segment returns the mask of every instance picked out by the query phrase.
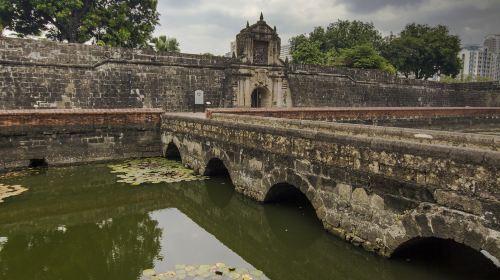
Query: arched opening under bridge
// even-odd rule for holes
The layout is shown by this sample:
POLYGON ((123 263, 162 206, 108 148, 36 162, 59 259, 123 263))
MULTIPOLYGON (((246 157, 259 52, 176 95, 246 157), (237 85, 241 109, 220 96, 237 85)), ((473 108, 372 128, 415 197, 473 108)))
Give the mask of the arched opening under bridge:
POLYGON ((403 261, 416 266, 424 266, 429 270, 433 270, 448 275, 450 279, 500 279, 500 268, 495 265, 486 251, 482 253, 466 245, 462 244, 450 239, 444 239, 432 237, 416 237, 400 245, 393 253, 391 257, 394 261, 403 261))
POLYGON ((182 161, 181 155, 179 150, 177 146, 172 142, 171 141, 168 145, 165 153, 165 157, 170 160, 182 161))
POLYGON ((324 229, 322 223, 318 218, 314 207, 305 194, 304 194, 296 187, 288 183, 279 183, 272 186, 269 190, 264 201, 266 205, 264 209, 267 221, 275 235, 279 237, 278 239, 297 250, 308 247, 324 233, 324 229))
POLYGON ((211 159, 210 159, 206 166, 204 174, 205 176, 216 177, 230 177, 229 172, 227 168, 222 160, 218 158, 213 158, 211 159))

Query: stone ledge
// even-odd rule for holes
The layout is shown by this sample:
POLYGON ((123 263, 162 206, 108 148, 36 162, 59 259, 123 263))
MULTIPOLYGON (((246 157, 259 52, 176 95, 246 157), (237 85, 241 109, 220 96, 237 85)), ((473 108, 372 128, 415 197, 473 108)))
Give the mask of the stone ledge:
POLYGON ((363 135, 369 137, 382 137, 397 140, 403 140, 420 143, 446 145, 486 149, 496 151, 500 151, 500 137, 494 136, 464 133, 419 129, 392 127, 384 127, 369 125, 329 122, 309 120, 286 119, 282 118, 264 117, 248 115, 228 114, 222 114, 217 112, 210 115, 210 119, 224 121, 236 122, 287 128, 298 128, 310 130, 353 135, 363 135))

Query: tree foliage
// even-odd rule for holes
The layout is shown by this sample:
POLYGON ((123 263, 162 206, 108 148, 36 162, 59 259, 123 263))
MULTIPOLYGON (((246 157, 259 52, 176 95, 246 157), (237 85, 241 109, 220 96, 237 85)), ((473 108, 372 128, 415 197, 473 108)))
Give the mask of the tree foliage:
POLYGON ((0 0, 0 36, 2 35, 4 28, 10 24, 12 20, 13 14, 12 8, 8 0, 0 0))
POLYGON ((39 27, 43 22, 39 13, 34 10, 31 1, 27 0, 0 0, 0 35, 5 28, 8 28, 17 32, 22 36, 27 35, 39 35, 40 31, 39 27))
POLYGON ((354 68, 373 69, 381 69, 392 74, 396 74, 396 69, 384 58, 369 44, 362 44, 349 49, 343 49, 341 52, 341 58, 345 66, 354 68))
POLYGON ((381 33, 374 27, 373 23, 367 23, 359 21, 339 20, 336 22, 331 24, 325 29, 322 27, 315 27, 308 37, 304 35, 300 35, 292 38, 290 44, 291 42, 292 53, 294 48, 299 43, 305 40, 309 40, 318 44, 321 51, 325 53, 332 51, 339 53, 342 49, 346 49, 365 44, 370 44, 378 49, 383 45, 383 39, 381 33))
POLYGON ((94 39, 110 46, 133 47, 143 46, 148 42, 155 27, 158 23, 157 0, 67 0, 63 1, 55 0, 0 0, 4 2, 9 2, 11 8, 6 19, 10 19, 5 26, 22 36, 39 34, 45 32, 47 37, 53 40, 81 43, 94 39))
POLYGON ((450 35, 447 27, 443 25, 432 27, 428 25, 417 24, 413 23, 406 26, 398 37, 391 38, 383 50, 383 55, 402 73, 407 77, 412 74, 418 79, 427 79, 437 74, 456 76, 459 72, 461 68, 461 62, 458 56, 461 46, 459 36, 450 35))
POLYGON ((383 47, 384 41, 379 31, 377 31, 372 23, 366 23, 359 21, 344 21, 340 20, 331 24, 325 29, 322 27, 316 27, 308 36, 302 35, 294 37, 290 40, 293 62, 305 64, 337 65, 360 68, 375 69, 381 69, 391 73, 395 73, 394 67, 387 62, 377 51, 383 47))
POLYGON ((180 52, 179 43, 176 38, 167 38, 169 37, 163 35, 152 39, 151 41, 154 45, 155 50, 157 51, 176 52, 180 52))
POLYGON ((320 43, 309 40, 306 40, 299 43, 294 48, 292 54, 292 58, 294 62, 299 62, 305 64, 316 64, 320 65, 325 64, 326 58, 326 54, 321 51, 320 47, 320 43))

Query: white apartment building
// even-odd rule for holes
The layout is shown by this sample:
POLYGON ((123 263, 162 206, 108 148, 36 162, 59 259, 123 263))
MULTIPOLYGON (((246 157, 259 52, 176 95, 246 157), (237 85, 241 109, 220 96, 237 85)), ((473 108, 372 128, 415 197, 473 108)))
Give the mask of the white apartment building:
POLYGON ((292 59, 290 45, 288 44, 289 45, 285 45, 281 46, 280 59, 284 61, 285 61, 287 57, 290 62, 292 59))
POLYGON ((463 64, 463 68, 460 74, 461 78, 465 79, 468 75, 476 79, 480 77, 487 78, 494 80, 500 80, 500 35, 488 35, 485 39, 483 46, 473 45, 465 46, 458 55, 462 60, 463 64))
POLYGON ((230 52, 229 52, 224 55, 225 57, 229 57, 229 58, 233 57, 233 53, 235 57, 236 55, 236 41, 232 41, 231 43, 230 41, 230 52))

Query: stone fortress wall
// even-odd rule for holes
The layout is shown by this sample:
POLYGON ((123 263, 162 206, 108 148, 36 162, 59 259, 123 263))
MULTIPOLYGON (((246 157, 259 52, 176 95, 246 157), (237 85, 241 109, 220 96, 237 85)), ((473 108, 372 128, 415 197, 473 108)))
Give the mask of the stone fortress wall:
POLYGON ((120 108, 162 108, 172 111, 192 111, 195 90, 204 89, 206 101, 210 101, 216 107, 223 107, 225 89, 229 60, 223 58, 195 55, 164 53, 159 54, 150 50, 136 50, 93 46, 77 44, 64 44, 52 42, 10 38, 1 38, 0 43, 0 109, 37 109, 41 108, 64 109, 76 108, 87 109, 120 108))
MULTIPOLYGON (((135 50, 12 38, 1 38, 0 43, 0 110, 15 109, 39 109, 43 108, 60 109, 78 108, 82 109, 125 108, 161 108, 167 111, 193 111, 194 90, 202 89, 205 93, 205 101, 212 103, 207 107, 238 107, 243 103, 238 102, 238 83, 245 79, 245 70, 249 65, 227 58, 185 54, 159 53, 149 50, 135 50)), ((292 107, 329 107, 350 106, 356 107, 377 106, 414 106, 418 107, 437 106, 446 107, 451 106, 500 107, 500 83, 445 84, 396 78, 379 71, 287 64, 283 65, 258 66, 263 69, 271 69, 264 75, 274 75, 277 68, 282 69, 286 80, 280 87, 290 87, 292 107)), ((281 106, 278 102, 270 106, 281 106)))

